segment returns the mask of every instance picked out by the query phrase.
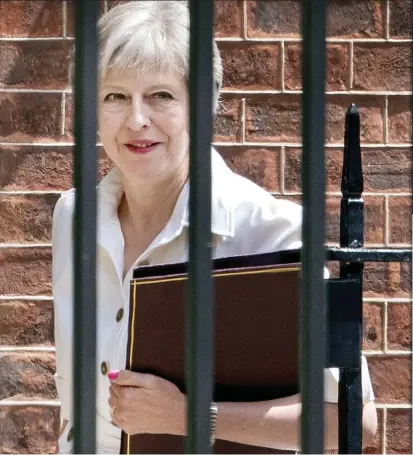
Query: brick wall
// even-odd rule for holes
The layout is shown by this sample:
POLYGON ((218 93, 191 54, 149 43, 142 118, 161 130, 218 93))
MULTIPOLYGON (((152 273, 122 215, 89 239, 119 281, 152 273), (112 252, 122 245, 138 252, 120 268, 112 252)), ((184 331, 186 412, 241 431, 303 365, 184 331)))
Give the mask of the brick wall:
MULTIPOLYGON (((71 186, 72 102, 68 80, 68 54, 73 44, 73 6, 71 1, 0 1, 0 214, 0 452, 5 453, 54 452, 57 432, 59 409, 53 382, 54 362, 51 280, 51 214, 60 192, 71 186)), ((327 241, 333 244, 338 240, 340 177, 343 143, 344 112, 350 103, 355 102, 361 111, 363 164, 365 178, 366 244, 370 246, 407 246, 411 240, 411 115, 409 107, 411 88, 411 20, 409 0, 330 0, 328 20, 328 46, 326 151, 327 163, 327 241)), ((217 1, 216 35, 225 65, 222 105, 216 122, 215 143, 230 165, 279 197, 300 200, 300 71, 299 2, 294 0, 256 1, 217 1)), ((379 412, 379 429, 375 442, 365 451, 371 453, 411 453, 411 269, 405 264, 368 264, 365 269, 364 348, 369 361, 379 412)), ((101 174, 106 172, 109 163, 101 155, 101 174)), ((102 11, 115 2, 102 1, 102 11)))

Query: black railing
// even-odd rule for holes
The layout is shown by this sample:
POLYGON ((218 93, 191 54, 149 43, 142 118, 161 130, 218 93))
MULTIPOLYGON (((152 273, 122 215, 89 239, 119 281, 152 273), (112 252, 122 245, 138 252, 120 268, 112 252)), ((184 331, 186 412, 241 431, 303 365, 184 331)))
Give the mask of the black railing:
POLYGON ((96 194, 97 172, 97 154, 96 149, 97 133, 97 79, 98 49, 97 22, 99 11, 99 1, 82 1, 76 3, 74 100, 75 117, 74 128, 75 141, 74 158, 74 185, 76 189, 76 198, 74 220, 74 324, 74 389, 74 453, 95 453, 96 449, 96 274, 96 260, 97 198, 96 194))
MULTIPOLYGON (((324 452, 323 385, 323 367, 332 366, 340 367, 339 402, 339 453, 361 453, 362 406, 361 395, 361 370, 362 278, 364 262, 411 262, 411 251, 400 249, 364 249, 363 244, 364 227, 363 223, 362 176, 360 142, 360 117, 354 104, 348 109, 346 120, 339 248, 324 248, 324 115, 325 33, 326 1, 302 0, 303 60, 303 201, 304 214, 303 235, 303 265, 301 345, 301 387, 303 404, 301 436, 303 453, 320 453, 324 452), (327 281, 327 298, 322 267, 325 261, 340 261, 340 279, 327 281), (326 322, 326 302, 328 302, 328 317, 326 322)), ((210 234, 211 207, 210 188, 211 167, 209 151, 212 134, 212 106, 204 100, 212 100, 212 46, 213 2, 209 0, 190 0, 191 33, 190 74, 191 123, 190 128, 190 253, 189 292, 187 306, 187 346, 188 436, 185 451, 189 453, 209 453, 211 449, 209 439, 209 409, 212 393, 212 359, 213 330, 210 234)), ((95 359, 96 315, 96 155, 97 22, 99 2, 86 1, 76 3, 75 62, 75 185, 76 189, 74 271, 75 319, 74 380, 75 384, 74 453, 94 453, 96 449, 95 359)))
POLYGON ((303 38, 302 61, 303 91, 302 99, 303 149, 302 157, 303 215, 302 279, 301 290, 300 363, 300 386, 302 399, 301 442, 303 453, 323 453, 324 441, 324 368, 326 364, 326 320, 325 283, 323 274, 324 264, 324 236, 325 178, 324 173, 325 113, 325 73, 326 1, 304 0, 302 4, 302 32, 303 38))
POLYGON ((212 129, 212 104, 204 101, 213 99, 212 64, 213 14, 213 1, 190 0, 189 4, 190 8, 190 81, 189 85, 190 111, 190 192, 189 213, 190 217, 189 238, 189 269, 188 294, 186 308, 186 338, 185 355, 186 387, 188 399, 188 436, 185 440, 186 445, 185 449, 186 453, 210 453, 210 409, 213 393, 213 319, 212 290, 211 223, 211 151, 212 129))

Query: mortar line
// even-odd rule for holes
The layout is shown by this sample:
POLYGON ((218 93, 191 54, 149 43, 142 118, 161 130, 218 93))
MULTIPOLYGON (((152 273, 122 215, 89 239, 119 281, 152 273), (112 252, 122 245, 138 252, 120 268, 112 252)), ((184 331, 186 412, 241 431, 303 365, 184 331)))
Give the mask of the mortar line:
POLYGON ((402 404, 396 403, 392 404, 380 403, 376 403, 375 405, 377 409, 383 409, 381 410, 387 409, 391 409, 389 410, 396 409, 412 409, 412 404, 402 404))
POLYGON ((285 149, 286 148, 282 147, 280 149, 280 191, 283 196, 285 193, 285 149))
POLYGON ((385 197, 385 245, 388 246, 389 246, 389 242, 390 234, 389 235, 390 229, 390 222, 389 203, 389 198, 387 194, 385 197))
POLYGON ((351 42, 349 44, 349 88, 350 90, 353 88, 354 70, 354 44, 355 43, 351 42))
MULTIPOLYGON (((381 44, 389 42, 389 43, 402 44, 412 43, 413 39, 411 38, 388 38, 390 39, 382 38, 344 38, 330 37, 326 38, 326 42, 332 44, 354 43, 373 44, 381 44)), ((215 41, 220 42, 238 42, 245 41, 256 44, 263 43, 278 43, 284 40, 285 42, 290 43, 301 43, 302 39, 299 37, 248 37, 246 34, 245 38, 241 37, 219 37, 215 38, 215 41)))
POLYGON ((25 301, 53 301, 53 297, 51 296, 40 296, 20 295, 0 295, 0 301, 16 301, 20 300, 25 301))
POLYGON ((64 0, 62 3, 62 24, 63 34, 63 38, 67 39, 67 4, 66 0, 64 0))
POLYGON ((50 248, 52 247, 52 243, 28 243, 24 244, 18 243, 0 243, 0 249, 17 249, 38 248, 50 248))
POLYGON ((383 118, 384 134, 384 142, 386 145, 389 141, 389 131, 388 122, 389 124, 388 117, 388 104, 389 102, 388 95, 385 96, 384 114, 383 118))
POLYGON ((285 91, 285 42, 283 41, 281 41, 281 92, 284 93, 285 91))
POLYGON ((56 352, 56 348, 54 347, 38 346, 40 347, 32 346, 0 346, 0 353, 13 353, 17 352, 40 353, 46 352, 47 353, 52 353, 56 352))
POLYGON ((383 407, 383 412, 382 431, 382 453, 385 454, 387 453, 387 407, 383 407))
POLYGON ((390 37, 390 4, 389 0, 386 0, 385 6, 386 10, 385 12, 386 16, 385 21, 385 37, 386 41, 389 41, 390 37))
POLYGON ((241 145, 244 145, 246 142, 246 99, 244 98, 242 98, 241 103, 241 129, 242 127, 241 134, 241 145))
POLYGON ((383 308, 383 350, 385 354, 387 354, 389 350, 388 349, 388 335, 387 337, 388 331, 388 306, 387 302, 385 302, 383 308))
POLYGON ((64 93, 62 94, 61 113, 61 133, 62 137, 64 136, 65 132, 66 114, 66 97, 64 93))
POLYGON ((9 400, 5 399, 7 400, 0 400, 0 408, 3 407, 59 407, 61 406, 60 401, 54 400, 18 400, 20 401, 9 400))
POLYGON ((386 303, 384 302, 391 303, 410 303, 412 302, 412 298, 393 298, 373 297, 366 297, 363 299, 365 302, 382 303, 386 303))
POLYGON ((407 351, 395 350, 390 350, 386 351, 382 350, 374 350, 376 351, 370 350, 363 350, 363 354, 367 357, 389 356, 400 357, 409 357, 413 354, 411 350, 407 351))
POLYGON ((241 39, 238 41, 249 41, 248 37, 247 26, 247 0, 244 0, 242 3, 241 22, 241 39))
POLYGON ((0 42, 24 42, 31 41, 29 42, 44 41, 62 41, 73 40, 74 42, 74 37, 54 36, 56 37, 2 37, 0 38, 0 42))

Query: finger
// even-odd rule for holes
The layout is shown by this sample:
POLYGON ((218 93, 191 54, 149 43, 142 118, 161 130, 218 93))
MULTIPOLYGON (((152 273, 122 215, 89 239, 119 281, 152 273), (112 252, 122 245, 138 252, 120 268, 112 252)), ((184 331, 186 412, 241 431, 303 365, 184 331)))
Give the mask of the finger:
POLYGON ((117 372, 111 372, 110 378, 112 385, 125 386, 139 387, 146 388, 152 388, 156 387, 157 380, 160 379, 155 376, 150 374, 137 373, 127 370, 121 370, 117 372))
POLYGON ((111 396, 119 398, 121 390, 120 391, 120 386, 115 385, 117 384, 112 384, 109 388, 109 392, 111 396))

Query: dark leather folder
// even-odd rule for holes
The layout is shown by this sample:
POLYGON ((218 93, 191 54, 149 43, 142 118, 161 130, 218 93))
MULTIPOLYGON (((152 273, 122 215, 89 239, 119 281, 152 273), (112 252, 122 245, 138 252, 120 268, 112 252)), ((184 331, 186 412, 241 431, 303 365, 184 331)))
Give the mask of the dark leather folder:
MULTIPOLYGON (((218 259, 213 261, 213 275, 215 331, 214 401, 248 402, 274 399, 298 393, 299 303, 300 253, 298 249, 280 252, 218 259)), ((187 276, 187 263, 142 267, 135 270, 131 284, 129 335, 127 362, 126 368, 133 371, 151 373, 171 381, 185 393, 184 379, 185 375, 184 355, 185 343, 185 307, 187 276)), ((121 453, 184 453, 184 437, 168 435, 129 435, 122 433, 121 453)), ((277 450, 217 440, 214 447, 214 453, 282 453, 277 450)))

